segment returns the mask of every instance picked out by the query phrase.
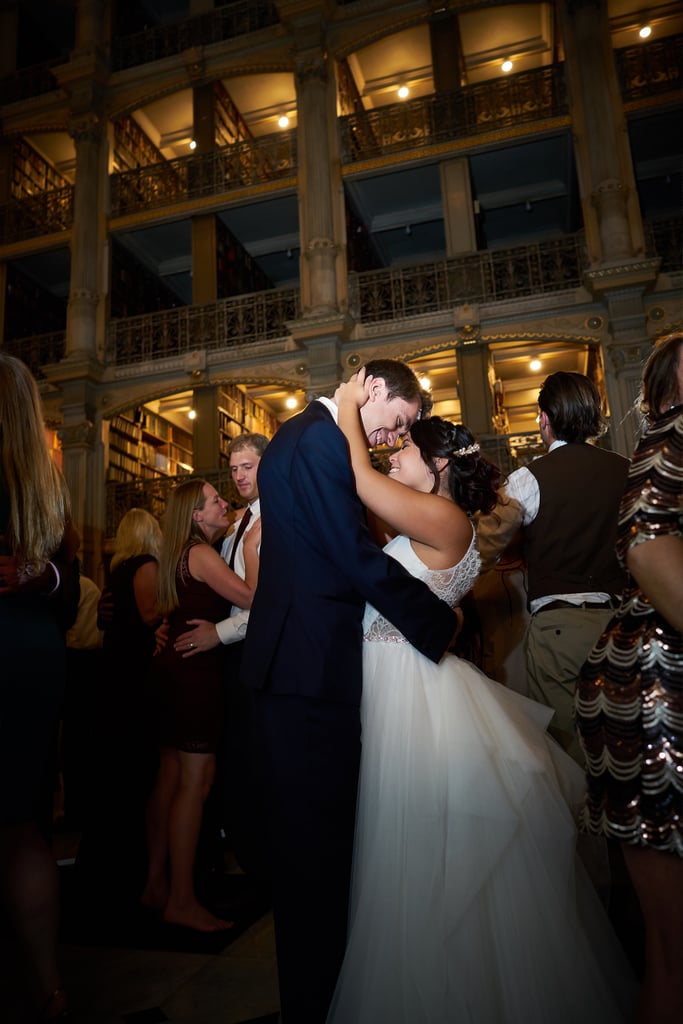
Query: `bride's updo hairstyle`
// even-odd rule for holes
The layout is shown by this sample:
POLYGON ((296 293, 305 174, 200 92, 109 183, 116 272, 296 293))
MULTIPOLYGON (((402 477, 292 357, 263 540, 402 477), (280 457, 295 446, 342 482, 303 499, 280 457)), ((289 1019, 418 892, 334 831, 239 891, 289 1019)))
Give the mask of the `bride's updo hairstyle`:
POLYGON ((434 476, 433 494, 439 490, 440 475, 435 462, 438 458, 447 458, 448 464, 442 471, 446 476, 449 492, 453 500, 470 516, 479 511, 486 514, 492 511, 498 500, 498 489, 502 482, 502 474, 499 468, 480 453, 479 447, 470 431, 463 425, 456 425, 438 416, 433 416, 426 419, 416 421, 410 430, 410 437, 419 450, 423 460, 434 476))

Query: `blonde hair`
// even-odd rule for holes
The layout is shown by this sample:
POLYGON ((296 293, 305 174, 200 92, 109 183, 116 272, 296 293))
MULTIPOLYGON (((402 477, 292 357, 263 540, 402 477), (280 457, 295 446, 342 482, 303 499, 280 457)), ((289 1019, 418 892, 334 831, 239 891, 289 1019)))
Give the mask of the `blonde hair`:
POLYGON ((206 500, 203 490, 207 482, 203 479, 195 478, 177 485, 169 495, 163 521, 163 539, 159 562, 158 585, 158 607, 162 615, 167 615, 177 607, 179 603, 176 585, 176 570, 186 549, 195 542, 209 543, 193 517, 193 512, 203 509, 206 500))
POLYGON ((117 530, 114 552, 111 561, 112 570, 124 561, 133 557, 144 554, 149 554, 158 560, 160 555, 162 540, 161 529, 156 519, 146 510, 139 508, 132 508, 123 517, 117 530))
POLYGON ((23 362, 0 351, 0 487, 8 493, 10 510, 5 532, 10 550, 28 563, 39 564, 48 560, 59 549, 70 514, 69 494, 64 478, 51 456, 47 444, 40 396, 34 379, 23 362))

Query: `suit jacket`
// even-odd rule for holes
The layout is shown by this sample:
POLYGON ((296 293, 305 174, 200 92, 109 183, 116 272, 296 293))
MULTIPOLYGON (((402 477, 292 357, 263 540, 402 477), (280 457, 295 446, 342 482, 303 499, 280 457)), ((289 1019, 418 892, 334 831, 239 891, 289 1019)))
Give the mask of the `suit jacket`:
POLYGON ((313 402, 300 414, 283 424, 267 447, 259 465, 258 478, 262 517, 261 559, 258 585, 252 607, 242 666, 244 683, 279 694, 296 694, 355 704, 360 702, 362 675, 362 615, 368 601, 398 628, 415 647, 431 659, 438 662, 457 626, 453 611, 377 546, 366 527, 364 510, 357 495, 345 438, 323 403, 313 402))

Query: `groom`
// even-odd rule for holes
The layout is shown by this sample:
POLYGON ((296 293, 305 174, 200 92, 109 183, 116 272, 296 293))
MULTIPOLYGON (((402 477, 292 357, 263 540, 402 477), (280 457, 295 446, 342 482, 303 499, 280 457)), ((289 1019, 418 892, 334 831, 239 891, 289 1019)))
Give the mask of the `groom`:
MULTIPOLYGON (((344 952, 360 749, 360 723, 362 616, 367 601, 393 622, 415 647, 435 662, 441 658, 457 628, 454 612, 376 546, 368 532, 349 461, 346 440, 337 425, 337 407, 331 399, 321 398, 281 426, 260 461, 258 480, 263 525, 259 581, 251 611, 242 667, 243 680, 255 689, 255 716, 269 809, 269 836, 273 878, 273 903, 283 1024, 324 1024, 344 952)), ((392 446, 432 404, 407 365, 393 360, 376 360, 367 364, 367 401, 360 413, 369 444, 392 446)))

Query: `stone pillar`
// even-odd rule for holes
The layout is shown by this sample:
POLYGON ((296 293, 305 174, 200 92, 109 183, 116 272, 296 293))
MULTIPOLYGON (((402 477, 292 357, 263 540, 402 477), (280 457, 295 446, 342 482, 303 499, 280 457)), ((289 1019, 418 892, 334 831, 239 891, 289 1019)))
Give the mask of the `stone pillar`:
POLYGON ((296 69, 299 169, 298 179, 301 247, 301 293, 304 316, 326 316, 347 309, 344 206, 335 90, 336 78, 329 65, 329 59, 321 48, 307 48, 297 56, 296 69))
POLYGON ((456 321, 460 321, 456 350, 461 412, 461 421, 476 435, 489 435, 494 433, 494 409, 493 394, 495 374, 489 346, 481 340, 476 312, 467 306, 468 322, 463 322, 459 310, 456 314, 456 321))
POLYGON ((74 213, 71 242, 71 269, 70 292, 67 313, 67 358, 91 357, 102 358, 104 346, 104 337, 98 338, 98 305, 101 293, 107 290, 102 281, 105 238, 104 196, 106 180, 106 150, 102 123, 96 112, 74 119, 71 126, 71 134, 75 141, 76 151, 76 179, 74 193, 74 213))
POLYGON ((629 285, 625 282, 623 286, 610 289, 606 294, 611 336, 607 338, 603 347, 606 390, 610 414, 610 439, 613 449, 630 458, 639 435, 640 416, 636 408, 636 402, 640 389, 643 365, 651 349, 651 342, 647 336, 647 316, 644 303, 645 286, 638 284, 629 285))
POLYGON ((219 389, 216 385, 198 388, 193 391, 193 406, 196 416, 193 422, 193 460, 194 472, 200 476, 217 469, 220 463, 220 456, 218 422, 218 397, 219 389))
POLYGON ((440 170, 447 257, 452 257, 477 250, 476 233, 468 158, 458 158, 441 163, 440 170))
POLYGON ((589 259, 592 265, 642 257, 645 245, 629 142, 612 45, 606 0, 562 0, 560 5, 565 56, 565 66, 570 96, 578 175, 589 259))
POLYGON ((451 12, 443 10, 432 15, 429 20, 429 26, 434 86, 436 93, 455 90, 466 84, 466 74, 458 16, 451 12))

